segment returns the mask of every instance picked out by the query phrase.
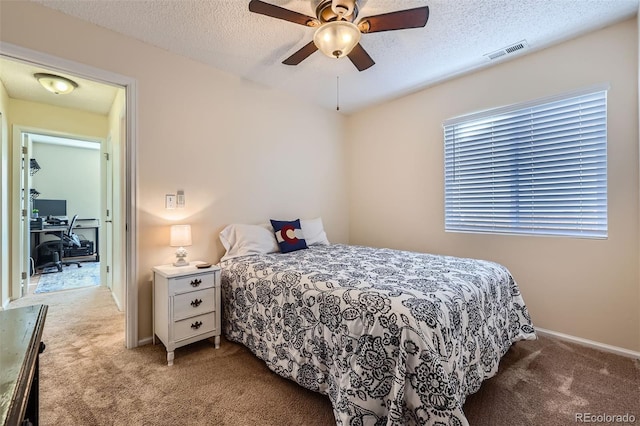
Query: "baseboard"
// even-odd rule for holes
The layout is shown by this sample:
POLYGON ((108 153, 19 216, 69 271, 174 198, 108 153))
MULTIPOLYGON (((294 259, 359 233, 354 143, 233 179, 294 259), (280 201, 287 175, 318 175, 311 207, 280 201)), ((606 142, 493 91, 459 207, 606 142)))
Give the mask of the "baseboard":
POLYGON ((123 312, 123 309, 119 299, 116 296, 112 289, 110 289, 110 292, 111 296, 115 303, 117 307, 119 312, 123 312))
POLYGON ((138 346, 143 346, 149 344, 150 344, 153 342, 153 338, 150 336, 145 338, 144 338, 138 341, 138 346))
POLYGON ((2 302, 1 307, 0 305, 0 310, 5 310, 7 309, 9 304, 11 300, 12 299, 8 298, 3 301, 2 302))
MULTIPOLYGON (((634 351, 627 349, 594 341, 566 334, 537 327, 535 329, 537 333, 543 335, 574 343, 612 353, 627 357, 640 359, 640 352, 634 351)), ((153 338, 150 336, 140 340, 139 339, 138 346, 148 345, 147 344, 152 344, 153 338)))
POLYGON ((541 328, 535 327, 536 332, 543 335, 567 341, 589 347, 631 358, 640 359, 640 352, 634 351, 627 349, 594 341, 570 335, 541 328))

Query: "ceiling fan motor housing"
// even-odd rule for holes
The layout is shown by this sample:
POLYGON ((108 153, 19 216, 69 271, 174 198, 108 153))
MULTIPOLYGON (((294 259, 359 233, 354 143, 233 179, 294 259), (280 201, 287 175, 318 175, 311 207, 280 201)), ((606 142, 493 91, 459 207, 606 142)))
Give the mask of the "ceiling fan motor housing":
POLYGON ((316 8, 316 15, 319 21, 322 23, 332 22, 338 20, 344 20, 352 23, 356 18, 358 13, 358 6, 356 0, 322 0, 316 8))

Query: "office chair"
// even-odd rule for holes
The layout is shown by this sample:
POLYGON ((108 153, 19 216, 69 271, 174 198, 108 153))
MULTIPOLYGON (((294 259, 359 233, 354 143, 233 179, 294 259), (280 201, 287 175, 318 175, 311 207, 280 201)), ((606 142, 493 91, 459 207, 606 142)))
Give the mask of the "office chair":
MULTIPOLYGON (((78 215, 76 213, 70 222, 66 232, 62 235, 63 249, 77 247, 77 248, 81 247, 80 239, 73 231, 78 215)), ((71 261, 67 262, 63 262, 65 266, 69 266, 71 264, 77 264, 78 268, 82 267, 81 263, 76 261, 71 261)))
POLYGON ((56 266, 58 272, 62 272, 62 264, 68 266, 75 263, 79 268, 82 267, 81 263, 76 261, 62 261, 61 257, 66 249, 77 247, 82 247, 78 236, 73 231, 78 215, 74 215, 65 232, 61 235, 56 232, 46 232, 45 235, 53 235, 59 238, 59 240, 53 240, 44 242, 38 245, 36 249, 38 256, 38 267, 44 268, 56 266), (45 259, 41 265, 40 259, 41 257, 45 259))
POLYGON ((60 253, 59 249, 60 243, 56 241, 47 241, 36 246, 36 256, 35 269, 45 269, 53 267, 57 268, 57 271, 46 271, 47 273, 52 272, 63 272, 62 263, 60 259, 60 253))

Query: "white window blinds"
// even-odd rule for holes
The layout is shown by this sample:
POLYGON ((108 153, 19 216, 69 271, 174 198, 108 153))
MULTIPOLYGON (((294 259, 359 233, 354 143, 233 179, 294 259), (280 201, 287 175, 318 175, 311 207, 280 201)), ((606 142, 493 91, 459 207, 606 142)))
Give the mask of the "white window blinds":
POLYGON ((445 156, 445 230, 450 231, 521 234, 555 235, 600 238, 607 238, 607 124, 606 89, 563 98, 505 108, 449 121, 444 124, 445 156))

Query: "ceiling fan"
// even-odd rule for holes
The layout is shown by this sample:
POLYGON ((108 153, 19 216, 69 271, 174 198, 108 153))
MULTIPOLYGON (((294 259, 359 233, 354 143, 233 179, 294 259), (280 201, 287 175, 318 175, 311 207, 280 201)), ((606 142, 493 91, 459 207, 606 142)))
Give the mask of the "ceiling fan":
POLYGON ((251 0, 249 4, 249 11, 256 13, 310 27, 317 28, 313 40, 282 62, 287 65, 297 65, 317 50, 321 50, 325 55, 336 58, 347 56, 359 71, 364 71, 376 63, 359 43, 361 34, 403 29, 425 27, 429 16, 429 10, 428 6, 398 11, 362 18, 355 24, 358 14, 358 0, 321 0, 316 9, 316 18, 258 0, 251 0))

